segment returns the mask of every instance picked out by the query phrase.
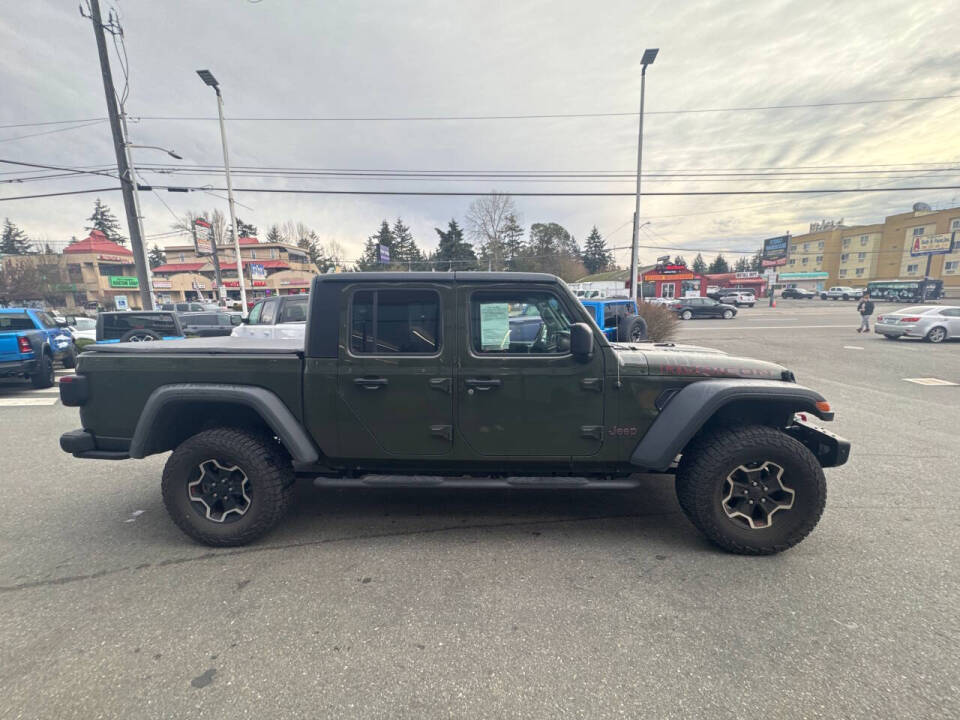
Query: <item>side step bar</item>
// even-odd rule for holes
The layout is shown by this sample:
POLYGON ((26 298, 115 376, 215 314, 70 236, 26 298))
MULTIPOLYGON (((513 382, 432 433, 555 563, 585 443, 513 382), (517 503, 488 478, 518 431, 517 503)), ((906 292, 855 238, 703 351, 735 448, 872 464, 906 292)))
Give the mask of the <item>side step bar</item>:
POLYGON ((625 477, 609 477, 521 476, 500 477, 442 476, 412 475, 408 476, 396 475, 371 474, 358 477, 314 477, 313 484, 318 487, 374 487, 421 488, 435 487, 452 488, 527 488, 550 489, 628 489, 637 487, 639 483, 635 476, 625 477))

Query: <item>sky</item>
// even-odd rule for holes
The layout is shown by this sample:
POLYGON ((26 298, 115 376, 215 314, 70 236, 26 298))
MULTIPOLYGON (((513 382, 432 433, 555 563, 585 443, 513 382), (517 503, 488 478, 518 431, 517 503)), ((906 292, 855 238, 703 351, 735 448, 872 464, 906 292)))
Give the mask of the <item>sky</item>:
MULTIPOLYGON (((643 164, 645 193, 960 185, 960 16, 952 2, 721 0, 625 1, 382 1, 204 0, 101 0, 104 14, 114 8, 122 23, 129 76, 130 141, 174 149, 183 161, 149 149, 133 150, 143 183, 224 187, 223 175, 161 174, 146 167, 223 166, 215 96, 194 71, 208 67, 223 87, 231 165, 264 168, 383 170, 619 172, 625 176, 530 183, 531 178, 401 179, 235 176, 237 188, 505 192, 622 192, 614 197, 514 197, 523 223, 558 222, 582 241, 595 224, 615 249, 629 246, 634 201, 641 55, 647 46, 661 49, 647 73, 643 164), (673 111, 838 103, 899 98, 939 98, 860 105, 680 113, 673 111), (354 118, 599 114, 608 116, 510 119, 358 120, 354 118), (688 177, 692 173, 745 172, 793 172, 775 177, 688 177)), ((0 159, 78 168, 116 166, 109 123, 27 125, 106 117, 106 107, 93 30, 73 0, 35 0, 7 5, 0 17, 0 159)), ((922 200, 937 208, 960 205, 960 189, 786 196, 642 196, 641 263, 679 246, 685 254, 752 250, 769 236, 806 232, 811 221, 843 218, 846 224, 877 222, 922 200)), ((463 220, 472 197, 308 195, 238 191, 239 217, 261 229, 289 220, 306 222, 324 242, 338 241, 353 260, 383 219, 402 217, 424 249, 436 247, 436 227, 463 220)), ((82 231, 96 194, 4 201, 15 196, 117 186, 109 177, 76 176, 0 184, 0 217, 9 217, 33 238, 59 245, 82 231)), ((162 237, 185 212, 228 208, 223 193, 140 193, 148 244, 175 244, 177 237, 162 237)), ((2 164, 0 181, 41 174, 28 168, 2 164)), ((101 196, 123 220, 121 193, 105 192, 101 196)), ((110 56, 118 91, 125 87, 118 51, 110 56)), ((615 252, 620 265, 629 264, 628 248, 615 252)))

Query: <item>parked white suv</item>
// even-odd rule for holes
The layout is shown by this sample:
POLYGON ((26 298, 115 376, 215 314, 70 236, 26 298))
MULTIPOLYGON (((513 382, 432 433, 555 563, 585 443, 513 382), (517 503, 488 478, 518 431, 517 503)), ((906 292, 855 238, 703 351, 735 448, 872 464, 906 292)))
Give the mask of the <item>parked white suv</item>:
POLYGON ((821 299, 825 300, 829 299, 834 300, 848 300, 861 298, 864 292, 863 288, 855 288, 844 286, 835 286, 826 291, 822 291, 820 295, 821 299))
POLYGON ((255 304, 244 323, 234 328, 231 334, 234 337, 250 337, 280 339, 304 339, 309 295, 280 296, 268 298, 255 304))
POLYGON ((740 307, 746 306, 753 307, 756 302, 756 297, 752 291, 732 291, 728 292, 722 292, 719 298, 719 302, 740 307))

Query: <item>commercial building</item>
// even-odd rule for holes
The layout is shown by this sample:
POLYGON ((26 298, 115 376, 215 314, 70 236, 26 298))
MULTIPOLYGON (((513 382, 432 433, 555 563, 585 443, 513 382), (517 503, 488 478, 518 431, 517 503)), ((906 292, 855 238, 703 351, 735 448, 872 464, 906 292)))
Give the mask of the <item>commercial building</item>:
MULTIPOLYGON (((282 242, 262 242, 252 237, 240 237, 239 242, 248 301, 272 295, 308 293, 313 276, 319 272, 302 248, 282 242)), ((159 302, 172 302, 194 300, 216 300, 218 293, 214 264, 211 257, 197 254, 193 244, 166 247, 167 263, 153 268, 153 287, 159 302)), ((236 257, 234 244, 217 244, 217 252, 221 268, 221 277, 229 299, 240 300, 239 280, 236 269, 236 257)))
POLYGON ((810 232, 790 238, 789 256, 785 265, 780 266, 779 283, 788 286, 796 286, 819 290, 835 285, 863 287, 871 280, 921 279, 927 276, 927 255, 913 255, 915 239, 954 234, 953 253, 929 256, 929 278, 943 281, 945 294, 955 296, 960 295, 960 207, 934 211, 922 203, 917 203, 911 211, 886 217, 882 223, 848 226, 838 223, 818 223, 811 225, 810 232))

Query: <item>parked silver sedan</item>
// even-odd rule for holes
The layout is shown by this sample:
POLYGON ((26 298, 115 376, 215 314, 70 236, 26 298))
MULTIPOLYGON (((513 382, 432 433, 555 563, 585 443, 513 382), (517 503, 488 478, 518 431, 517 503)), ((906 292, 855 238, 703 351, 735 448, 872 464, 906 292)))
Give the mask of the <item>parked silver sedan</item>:
POLYGON ((923 305, 910 307, 892 312, 886 312, 877 316, 874 331, 888 339, 894 340, 901 337, 921 338, 933 343, 939 343, 950 338, 960 338, 960 306, 923 305))

